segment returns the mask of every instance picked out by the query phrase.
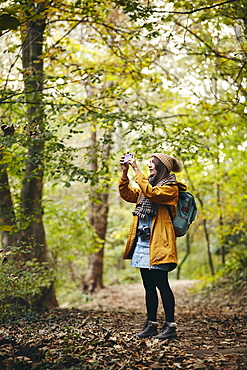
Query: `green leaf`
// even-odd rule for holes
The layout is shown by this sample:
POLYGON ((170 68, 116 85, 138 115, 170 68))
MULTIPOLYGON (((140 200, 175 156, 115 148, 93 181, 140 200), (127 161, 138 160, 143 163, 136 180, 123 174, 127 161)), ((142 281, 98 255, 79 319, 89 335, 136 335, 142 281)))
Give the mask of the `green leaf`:
POLYGON ((5 13, 0 16, 0 30, 5 30, 9 29, 13 30, 17 30, 18 27, 20 23, 18 19, 18 18, 15 17, 10 15, 10 14, 5 13))

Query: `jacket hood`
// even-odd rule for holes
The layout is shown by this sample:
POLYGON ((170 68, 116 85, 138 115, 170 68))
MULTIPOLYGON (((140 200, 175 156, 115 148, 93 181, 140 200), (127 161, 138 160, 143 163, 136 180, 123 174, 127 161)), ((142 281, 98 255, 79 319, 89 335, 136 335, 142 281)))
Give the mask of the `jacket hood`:
POLYGON ((187 189, 187 188, 186 184, 185 184, 181 182, 178 182, 176 183, 179 188, 179 191, 186 191, 187 189))

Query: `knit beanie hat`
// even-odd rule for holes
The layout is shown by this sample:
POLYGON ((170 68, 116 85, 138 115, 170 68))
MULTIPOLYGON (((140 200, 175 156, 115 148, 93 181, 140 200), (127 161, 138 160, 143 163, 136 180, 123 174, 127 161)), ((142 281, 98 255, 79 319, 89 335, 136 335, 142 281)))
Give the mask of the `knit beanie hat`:
POLYGON ((166 154, 162 153, 156 153, 152 155, 156 157, 167 167, 168 172, 181 172, 182 168, 182 164, 180 160, 172 157, 166 154))

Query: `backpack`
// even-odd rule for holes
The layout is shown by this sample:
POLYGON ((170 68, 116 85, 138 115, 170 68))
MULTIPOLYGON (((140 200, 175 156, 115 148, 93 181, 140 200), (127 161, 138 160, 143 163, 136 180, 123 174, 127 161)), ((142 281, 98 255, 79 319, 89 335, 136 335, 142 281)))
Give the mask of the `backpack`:
POLYGON ((190 225, 195 219, 197 211, 196 203, 193 195, 190 193, 186 191, 179 191, 178 204, 177 203, 176 215, 174 219, 172 216, 171 211, 169 206, 167 206, 168 211, 173 223, 175 233, 176 237, 181 237, 185 235, 190 225))

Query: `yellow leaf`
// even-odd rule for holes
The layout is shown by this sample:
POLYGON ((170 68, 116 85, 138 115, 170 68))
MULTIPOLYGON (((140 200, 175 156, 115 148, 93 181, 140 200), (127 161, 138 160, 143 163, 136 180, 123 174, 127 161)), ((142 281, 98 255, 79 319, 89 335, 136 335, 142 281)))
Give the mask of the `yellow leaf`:
POLYGON ((12 229, 13 227, 9 225, 0 225, 0 231, 12 231, 12 229))
POLYGON ((7 163, 11 161, 13 156, 12 155, 10 152, 4 149, 0 149, 1 156, 0 157, 0 164, 2 164, 7 163))

